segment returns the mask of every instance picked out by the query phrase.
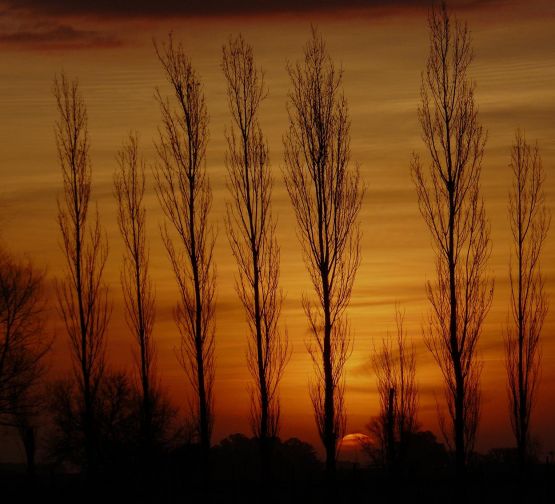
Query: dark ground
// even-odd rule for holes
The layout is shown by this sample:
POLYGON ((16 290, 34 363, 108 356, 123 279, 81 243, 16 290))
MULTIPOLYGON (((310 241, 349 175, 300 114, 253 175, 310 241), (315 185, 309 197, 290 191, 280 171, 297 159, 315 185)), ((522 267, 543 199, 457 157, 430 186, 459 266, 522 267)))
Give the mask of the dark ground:
POLYGON ((144 457, 142 463, 136 451, 127 449, 105 450, 102 463, 95 472, 86 476, 66 463, 38 465, 34 475, 27 474, 25 465, 0 465, 0 504, 33 502, 74 503, 207 503, 237 504, 250 503, 270 504, 315 503, 445 503, 544 503, 555 504, 555 464, 536 459, 530 462, 525 470, 519 470, 513 449, 494 449, 486 455, 475 455, 465 477, 457 479, 451 466, 452 457, 429 431, 414 435, 401 467, 393 471, 343 462, 339 466, 334 482, 330 485, 325 477, 323 465, 318 459, 312 446, 295 438, 284 441, 277 439, 272 446, 271 466, 265 473, 261 469, 259 445, 255 438, 234 434, 223 440, 204 457, 198 445, 185 443, 178 448, 144 457))
POLYGON ((447 503, 451 502, 486 503, 555 503, 555 467, 543 464, 534 467, 524 479, 515 471, 488 470, 478 469, 469 472, 463 485, 447 472, 428 474, 387 475, 380 471, 343 466, 338 472, 335 484, 327 485, 320 471, 301 477, 292 473, 286 478, 276 479, 263 485, 254 478, 235 477, 231 466, 228 473, 205 481, 194 471, 188 473, 177 468, 161 468, 141 477, 126 474, 98 475, 89 483, 79 474, 58 473, 47 467, 39 467, 35 476, 31 478, 26 475, 23 466, 0 466, 1 503, 42 502, 69 503, 143 502, 148 503, 265 503, 324 502, 343 503, 404 502, 447 503))

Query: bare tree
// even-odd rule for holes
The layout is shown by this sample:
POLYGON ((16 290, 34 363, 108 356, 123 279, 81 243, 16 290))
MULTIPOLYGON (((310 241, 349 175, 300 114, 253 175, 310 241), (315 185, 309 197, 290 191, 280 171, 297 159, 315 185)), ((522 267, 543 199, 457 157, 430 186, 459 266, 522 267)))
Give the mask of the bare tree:
POLYGON ((336 447, 345 430, 344 385, 344 367, 350 353, 351 344, 349 327, 345 312, 350 299, 360 254, 360 233, 357 219, 361 205, 363 192, 358 169, 350 164, 350 124, 346 101, 341 90, 343 72, 336 69, 321 36, 313 29, 311 38, 305 47, 304 60, 288 68, 292 86, 289 96, 289 128, 284 138, 285 158, 285 181, 295 214, 305 261, 317 298, 315 303, 304 295, 303 306, 308 318, 313 339, 308 345, 315 367, 316 379, 311 386, 311 394, 318 430, 326 451, 326 469, 330 476, 334 474, 336 461, 336 447))
POLYGON ((42 379, 46 370, 45 357, 51 346, 52 340, 46 336, 44 325, 45 312, 44 283, 44 273, 36 269, 30 260, 17 260, 5 250, 0 249, 0 425, 16 428, 19 434, 25 450, 28 471, 31 475, 34 470, 35 443, 36 425, 42 403, 40 389, 42 379))
POLYGON ((397 305, 395 311, 396 335, 395 343, 391 337, 382 340, 381 350, 375 350, 372 364, 376 375, 378 392, 380 399, 380 415, 369 425, 369 429, 376 439, 385 466, 391 469, 401 465, 406 454, 411 436, 415 433, 417 426, 417 396, 415 351, 413 343, 408 344, 404 322, 404 313, 397 305))
POLYGON ((149 276, 149 249, 146 237, 146 210, 144 205, 145 183, 145 164, 139 153, 139 144, 137 135, 131 134, 117 156, 119 168, 114 177, 115 196, 118 203, 118 222, 125 246, 123 270, 121 274, 121 281, 125 302, 127 323, 136 341, 139 351, 135 354, 142 395, 141 427, 143 440, 147 449, 151 446, 154 399, 154 391, 156 384, 154 373, 155 347, 152 335, 155 316, 155 297, 151 280, 149 276))
POLYGON ((266 463, 268 441, 278 435, 280 410, 278 387, 289 355, 287 338, 281 335, 278 326, 282 297, 279 288, 279 265, 280 253, 275 234, 276 224, 271 211, 272 181, 267 144, 258 121, 259 106, 266 95, 263 73, 256 68, 252 48, 240 35, 223 47, 222 67, 227 83, 228 103, 232 118, 232 127, 227 135, 228 151, 226 157, 228 176, 228 187, 232 198, 227 207, 227 231, 233 254, 238 263, 239 277, 236 282, 236 289, 246 312, 250 334, 247 353, 247 364, 254 381, 252 393, 252 417, 253 431, 260 441, 263 467, 266 463))
POLYGON ((63 177, 63 194, 58 200, 58 219, 62 240, 62 249, 66 258, 67 270, 66 277, 57 284, 59 310, 69 336, 74 371, 80 393, 82 424, 84 433, 86 466, 88 470, 95 470, 95 414, 96 394, 101 382, 105 366, 105 333, 111 311, 108 299, 108 290, 102 279, 109 247, 101 228, 97 209, 93 221, 89 222, 89 205, 91 190, 91 169, 86 107, 76 80, 70 82, 63 73, 54 83, 54 92, 59 116, 55 126, 55 132, 58 155, 63 177))
POLYGON ((550 216, 546 206, 543 185, 545 177, 538 146, 528 144, 523 133, 517 130, 512 150, 510 167, 512 171, 513 179, 508 208, 510 227, 513 239, 513 246, 509 274, 511 290, 511 306, 510 310, 512 322, 507 329, 505 336, 506 365, 508 377, 508 389, 511 425, 517 441, 519 462, 523 467, 530 453, 530 422, 540 370, 540 338, 543 325, 548 309, 547 295, 544 290, 544 282, 540 263, 542 249, 550 223, 550 216))
POLYGON ((154 170, 158 198, 165 215, 175 232, 175 239, 166 225, 162 228, 162 236, 178 283, 180 299, 174 313, 181 337, 181 345, 178 354, 179 361, 186 372, 195 395, 192 406, 196 420, 200 442, 205 451, 209 449, 213 422, 214 344, 214 315, 215 269, 212 261, 215 236, 208 219, 212 201, 212 193, 205 167, 205 156, 208 139, 208 117, 203 90, 198 75, 180 44, 175 45, 170 34, 168 43, 160 47, 156 46, 156 51, 174 93, 175 102, 173 106, 156 91, 163 122, 157 146, 159 161, 154 170), (182 249, 177 248, 176 241, 182 249))
POLYGON ((429 15, 430 49, 426 69, 422 76, 421 103, 418 114, 422 130, 422 137, 430 155, 429 175, 425 174, 422 162, 417 155, 413 156, 411 169, 417 192, 420 211, 431 233, 436 256, 436 283, 427 283, 427 295, 432 307, 426 341, 442 373, 446 385, 445 394, 448 412, 452 425, 450 429, 442 416, 443 431, 448 442, 454 443, 457 472, 463 473, 469 454, 473 448, 479 417, 481 364, 477 355, 477 345, 484 319, 490 307, 493 293, 493 283, 487 276, 487 263, 490 253, 489 227, 479 189, 481 164, 487 136, 479 122, 474 97, 475 84, 469 79, 467 72, 473 56, 467 25, 451 19, 444 3, 439 8, 433 7, 429 15))

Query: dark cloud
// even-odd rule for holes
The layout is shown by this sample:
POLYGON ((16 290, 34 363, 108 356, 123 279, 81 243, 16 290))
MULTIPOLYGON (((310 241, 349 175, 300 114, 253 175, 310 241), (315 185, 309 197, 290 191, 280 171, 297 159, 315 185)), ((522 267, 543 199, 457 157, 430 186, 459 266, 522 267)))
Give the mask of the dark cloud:
POLYGON ((3 29, 0 33, 0 46, 8 46, 17 48, 44 49, 70 49, 115 47, 121 45, 121 41, 115 36, 111 34, 90 30, 84 30, 61 24, 47 24, 42 23, 34 25, 21 27, 15 29, 7 30, 3 29))
MULTIPOLYGON (((103 0, 87 1, 65 0, 4 0, 3 4, 11 11, 33 12, 45 15, 60 16, 141 17, 202 16, 237 15, 282 13, 325 12, 341 10, 364 9, 428 8, 433 0, 264 0, 103 0)), ((471 8, 494 3, 506 3, 506 0, 451 0, 448 4, 452 7, 471 8)))
MULTIPOLYGON (((156 0, 0 0, 0 45, 18 49, 44 50, 102 48, 120 46, 123 42, 114 30, 114 23, 137 20, 166 20, 171 18, 297 14, 324 15, 334 13, 348 14, 357 11, 371 12, 373 16, 385 16, 394 12, 429 8, 433 1, 427 0, 156 0)), ((449 6, 460 8, 473 8, 515 1, 511 0, 450 0, 449 6)))

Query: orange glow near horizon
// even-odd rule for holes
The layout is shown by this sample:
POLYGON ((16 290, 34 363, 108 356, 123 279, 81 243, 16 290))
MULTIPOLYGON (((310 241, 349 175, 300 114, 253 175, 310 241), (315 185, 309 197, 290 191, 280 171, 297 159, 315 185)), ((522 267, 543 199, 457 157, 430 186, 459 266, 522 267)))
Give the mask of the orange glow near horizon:
MULTIPOLYGON (((425 154, 416 113, 419 100, 420 79, 428 49, 425 11, 407 11, 390 15, 292 16, 229 17, 183 20, 121 22, 120 31, 128 37, 123 45, 75 50, 0 46, 3 59, 0 83, 0 240, 13 252, 27 254, 48 270, 49 288, 64 269, 56 220, 56 198, 62 187, 52 128, 57 114, 52 93, 53 76, 63 69, 71 77, 78 77, 88 110, 93 172, 93 201, 97 203, 111 249, 104 278, 110 284, 113 313, 108 335, 108 360, 116 369, 132 369, 132 340, 125 324, 119 275, 122 259, 122 243, 115 216, 116 206, 112 190, 115 156, 129 130, 138 131, 143 152, 149 167, 156 161, 153 145, 160 119, 153 89, 168 90, 151 41, 164 38, 170 28, 188 50, 204 84, 211 125, 206 165, 215 197, 210 219, 219 228, 215 253, 217 271, 215 421, 214 442, 237 431, 249 433, 249 376, 245 361, 247 324, 233 285, 237 269, 225 232, 225 130, 230 122, 225 93, 225 81, 220 68, 221 50, 229 35, 241 32, 254 49, 257 62, 263 68, 270 95, 260 110, 262 126, 269 142, 274 182, 273 206, 278 220, 278 239, 281 246, 281 284, 285 297, 281 320, 294 350, 281 385, 281 436, 302 438, 320 449, 307 384, 314 371, 305 346, 308 326, 301 305, 301 294, 313 294, 295 233, 295 222, 282 179, 282 135, 287 125, 286 104, 289 81, 285 65, 301 57, 312 21, 317 24, 335 61, 344 68, 344 88, 352 120, 352 160, 359 163, 367 189, 360 218, 363 235, 362 258, 349 311, 355 348, 346 368, 348 433, 364 433, 369 418, 377 413, 378 398, 370 361, 372 349, 394 328, 394 303, 399 302, 406 311, 406 326, 416 345, 420 425, 439 434, 435 400, 443 401, 441 375, 422 341, 422 330, 429 308, 423 285, 435 272, 429 234, 419 213, 408 165, 413 150, 425 154)), ((491 274, 496 278, 494 299, 481 340, 483 402, 478 449, 513 445, 506 396, 502 330, 508 316, 508 270, 510 246, 507 213, 510 182, 509 157, 516 127, 525 129, 528 140, 538 141, 546 174, 546 195, 552 214, 555 189, 555 48, 553 11, 543 17, 539 2, 536 10, 499 16, 492 10, 460 12, 472 30, 475 59, 471 72, 477 83, 476 98, 488 137, 482 175, 482 191, 492 232, 491 274)), ((149 173, 146 202, 151 256, 151 273, 157 292, 156 342, 161 385, 186 412, 187 380, 173 353, 179 339, 172 312, 178 290, 159 233, 162 216, 149 173)), ((543 270, 552 307, 543 330, 543 370, 532 430, 546 452, 555 448, 555 233, 553 228, 544 247, 543 270)), ((57 336, 51 358, 52 378, 70 370, 68 342, 51 294, 51 327, 57 336)))

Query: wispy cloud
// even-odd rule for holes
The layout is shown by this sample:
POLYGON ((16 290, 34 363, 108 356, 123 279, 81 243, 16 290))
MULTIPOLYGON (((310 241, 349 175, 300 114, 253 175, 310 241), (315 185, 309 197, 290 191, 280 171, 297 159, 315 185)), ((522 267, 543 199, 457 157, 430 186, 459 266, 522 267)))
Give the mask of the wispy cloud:
POLYGON ((0 46, 6 46, 18 49, 42 49, 46 50, 67 49, 102 48, 121 46, 121 40, 113 34, 105 32, 93 30, 75 28, 69 25, 53 23, 38 23, 33 25, 21 26, 13 28, 3 28, 0 34, 0 46))

